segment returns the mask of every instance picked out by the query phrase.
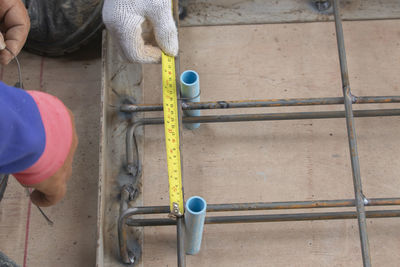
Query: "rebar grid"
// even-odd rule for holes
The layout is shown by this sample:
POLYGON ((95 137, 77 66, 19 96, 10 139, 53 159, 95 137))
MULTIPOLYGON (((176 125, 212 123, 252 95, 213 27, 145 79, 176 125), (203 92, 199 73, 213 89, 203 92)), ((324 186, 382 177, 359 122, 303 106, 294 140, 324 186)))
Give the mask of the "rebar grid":
MULTIPOLYGON (((358 155, 354 117, 400 116, 400 109, 352 110, 352 104, 400 103, 400 96, 353 96, 351 93, 347 67, 342 25, 337 0, 333 0, 333 12, 334 16, 342 83, 343 97, 251 100, 204 102, 194 103, 178 101, 182 110, 248 108, 323 105, 344 105, 345 111, 294 112, 288 113, 269 113, 201 116, 197 117, 182 117, 180 123, 212 123, 254 121, 345 118, 347 130, 352 170, 355 199, 303 201, 279 202, 245 203, 211 204, 207 206, 207 212, 217 212, 300 209, 323 208, 357 207, 355 211, 298 213, 221 216, 207 216, 205 224, 243 223, 316 220, 353 219, 357 218, 358 222, 362 256, 364 266, 371 266, 371 261, 366 224, 366 218, 377 218, 400 217, 400 210, 381 210, 365 211, 365 206, 377 206, 400 205, 400 198, 367 198, 363 195, 358 155)), ((127 227, 161 226, 176 225, 177 229, 177 250, 178 266, 185 266, 185 256, 183 248, 183 235, 184 223, 183 218, 174 219, 168 218, 132 218, 132 216, 144 214, 170 214, 169 206, 153 206, 129 208, 127 203, 135 197, 134 190, 134 181, 132 184, 123 187, 121 193, 121 212, 118 222, 118 231, 120 255, 124 263, 136 263, 138 259, 132 248, 129 248, 127 227)), ((141 126, 163 124, 163 117, 139 119, 130 124, 127 130, 126 141, 126 169, 133 177, 133 181, 140 179, 141 171, 139 153, 135 133, 136 129, 141 126)), ((120 111, 128 113, 163 111, 162 104, 150 105, 145 104, 133 105, 125 104, 120 107, 120 111)), ((177 76, 179 72, 179 57, 177 63, 177 76)))

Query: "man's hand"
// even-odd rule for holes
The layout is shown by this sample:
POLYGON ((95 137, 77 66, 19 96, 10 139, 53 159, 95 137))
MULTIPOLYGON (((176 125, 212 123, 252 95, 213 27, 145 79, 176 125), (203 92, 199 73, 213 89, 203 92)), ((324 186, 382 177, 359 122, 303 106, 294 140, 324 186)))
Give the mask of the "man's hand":
MULTIPOLYGON (((29 32, 30 24, 30 20, 26 9, 21 0, 0 0, 0 29, 2 34, 3 34, 6 46, 16 55, 20 52, 25 43, 27 36, 29 32)), ((9 63, 13 57, 9 51, 3 50, 0 53, 0 64, 5 65, 9 63)))
POLYGON ((105 0, 103 8, 103 20, 109 32, 117 43, 124 57, 131 62, 150 63, 160 62, 161 56, 161 50, 157 47, 146 45, 143 39, 141 26, 145 19, 149 20, 153 26, 156 40, 160 48, 167 54, 174 56, 178 53, 178 39, 176 26, 172 16, 171 5, 172 0, 105 0))
POLYGON ((47 179, 37 184, 30 186, 36 189, 31 193, 31 199, 33 203, 39 206, 45 207, 54 205, 63 198, 66 192, 66 183, 71 175, 72 169, 72 165, 74 154, 78 144, 78 139, 76 133, 74 119, 73 115, 69 109, 68 111, 71 118, 73 133, 72 142, 70 150, 68 155, 63 165, 54 175, 47 179))

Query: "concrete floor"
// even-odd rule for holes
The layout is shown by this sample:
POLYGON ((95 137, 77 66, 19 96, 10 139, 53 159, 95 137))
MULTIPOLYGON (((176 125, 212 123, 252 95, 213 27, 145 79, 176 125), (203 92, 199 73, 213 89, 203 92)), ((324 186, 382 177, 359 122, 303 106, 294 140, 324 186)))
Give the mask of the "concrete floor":
MULTIPOLYGON (((74 113, 79 140, 79 145, 74 162, 73 175, 68 184, 68 191, 65 199, 55 206, 43 210, 54 222, 54 226, 49 226, 39 212, 36 207, 32 205, 24 190, 15 180, 11 178, 4 198, 0 205, 0 250, 22 266, 95 266, 95 249, 97 201, 98 167, 100 94, 101 82, 100 45, 98 41, 94 46, 84 49, 76 54, 61 58, 46 58, 23 52, 19 57, 22 67, 25 89, 44 91, 59 97, 74 113)), ((14 63, 0 69, 0 79, 9 84, 14 85, 17 78, 16 67, 14 63)))

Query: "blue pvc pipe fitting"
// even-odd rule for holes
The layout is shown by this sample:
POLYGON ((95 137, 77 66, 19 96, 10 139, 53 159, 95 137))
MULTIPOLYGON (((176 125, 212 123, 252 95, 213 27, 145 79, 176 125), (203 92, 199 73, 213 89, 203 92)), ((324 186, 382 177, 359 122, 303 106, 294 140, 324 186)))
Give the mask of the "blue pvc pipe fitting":
MULTIPOLYGON (((181 74, 180 79, 180 88, 181 98, 186 102, 200 102, 200 95, 199 97, 200 89, 199 77, 198 73, 192 70, 186 70, 181 74)), ((185 116, 200 116, 200 110, 185 110, 184 113, 185 116)), ((188 129, 193 130, 199 127, 200 123, 189 123, 183 125, 188 129)))
POLYGON ((205 219, 207 205, 205 200, 198 196, 193 196, 187 200, 185 207, 185 250, 186 254, 193 255, 197 254, 200 250, 205 219))

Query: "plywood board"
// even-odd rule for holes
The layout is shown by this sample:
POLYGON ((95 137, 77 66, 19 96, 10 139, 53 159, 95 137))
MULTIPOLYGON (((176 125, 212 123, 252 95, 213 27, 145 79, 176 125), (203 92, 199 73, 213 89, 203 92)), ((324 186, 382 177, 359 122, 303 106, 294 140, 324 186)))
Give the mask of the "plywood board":
MULTIPOLYGON (((124 98, 137 103, 143 102, 142 95, 142 68, 140 64, 132 64, 122 61, 109 35, 104 30, 103 39, 103 57, 102 80, 102 110, 100 152, 100 167, 99 182, 97 234, 97 266, 124 266, 119 260, 118 240, 117 229, 117 222, 119 215, 120 195, 121 183, 120 179, 126 165, 125 153, 126 151, 125 142, 126 132, 129 120, 117 110, 124 98)), ((142 193, 132 204, 138 206, 143 205, 142 198, 142 193)), ((138 231, 136 238, 142 239, 141 231, 138 231)), ((137 133, 139 138, 143 133, 140 128, 137 133)), ((143 142, 139 142, 140 151, 142 151, 143 142)))

